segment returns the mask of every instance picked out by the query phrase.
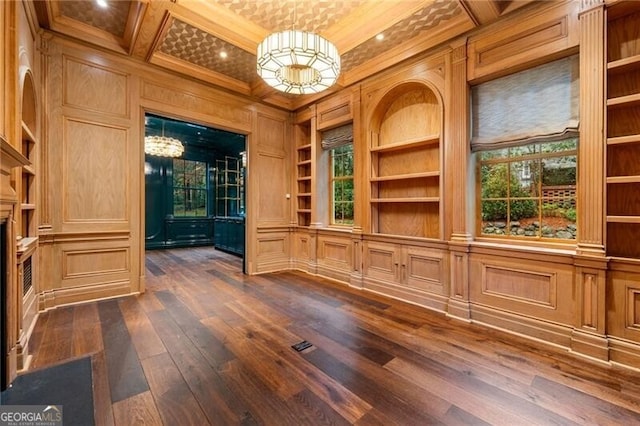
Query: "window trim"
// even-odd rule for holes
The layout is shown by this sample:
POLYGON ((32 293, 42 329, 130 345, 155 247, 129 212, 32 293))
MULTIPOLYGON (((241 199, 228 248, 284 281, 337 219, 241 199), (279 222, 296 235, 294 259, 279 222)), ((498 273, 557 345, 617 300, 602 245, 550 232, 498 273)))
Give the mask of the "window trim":
MULTIPOLYGON (((337 181, 351 181, 352 185, 356 183, 354 178, 355 174, 335 177, 334 174, 334 154, 335 150, 347 146, 351 146, 351 156, 354 157, 354 145, 352 141, 348 143, 328 149, 329 157, 329 213, 330 218, 329 222, 330 226, 341 227, 341 228, 348 227, 353 227, 354 223, 336 223, 335 212, 334 183, 337 181)), ((352 194, 352 198, 349 202, 352 204, 354 213, 354 221, 355 223, 355 194, 352 194)), ((353 162, 354 173, 355 171, 355 162, 353 162)))

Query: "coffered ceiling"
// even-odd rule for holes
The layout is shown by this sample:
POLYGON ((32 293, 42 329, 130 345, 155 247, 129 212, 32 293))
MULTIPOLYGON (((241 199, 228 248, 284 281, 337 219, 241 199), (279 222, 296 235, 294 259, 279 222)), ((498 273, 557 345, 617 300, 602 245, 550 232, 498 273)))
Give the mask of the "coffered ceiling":
POLYGON ((276 91, 261 81, 256 72, 256 47, 270 33, 293 28, 318 33, 334 43, 341 55, 342 72, 335 89, 352 84, 476 27, 487 24, 512 11, 524 6, 534 0, 206 0, 105 0, 108 6, 103 8, 94 0, 54 0, 35 2, 39 22, 42 27, 157 65, 284 108, 294 109, 323 95, 287 95, 276 91), (385 35, 381 41, 375 37, 379 34, 385 35))

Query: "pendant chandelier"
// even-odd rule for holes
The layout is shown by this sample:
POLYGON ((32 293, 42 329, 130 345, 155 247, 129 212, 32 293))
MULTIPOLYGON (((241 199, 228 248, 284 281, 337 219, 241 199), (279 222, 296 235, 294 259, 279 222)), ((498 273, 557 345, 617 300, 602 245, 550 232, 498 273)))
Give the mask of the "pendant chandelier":
POLYGON ((257 71, 261 78, 269 85, 282 92, 296 94, 308 94, 320 92, 335 84, 340 72, 340 58, 336 47, 323 37, 313 33, 293 29, 272 34, 267 37, 257 46, 257 71))
POLYGON ((145 154, 163 157, 180 157, 184 151, 184 146, 180 140, 173 138, 164 136, 164 123, 163 121, 162 130, 162 135, 146 136, 145 139, 145 154))

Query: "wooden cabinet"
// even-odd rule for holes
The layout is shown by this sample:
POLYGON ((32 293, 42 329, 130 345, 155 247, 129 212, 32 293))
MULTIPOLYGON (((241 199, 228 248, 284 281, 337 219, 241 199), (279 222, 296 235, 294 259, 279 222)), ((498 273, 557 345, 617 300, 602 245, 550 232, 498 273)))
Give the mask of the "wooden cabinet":
POLYGON ((372 229, 374 233, 438 239, 442 237, 440 231, 441 185, 440 173, 441 167, 441 135, 442 115, 438 99, 430 89, 420 84, 407 84, 386 95, 376 113, 377 117, 374 121, 369 152, 371 164, 369 180, 371 187, 372 229))
POLYGON ((296 146, 296 180, 297 184, 296 193, 296 207, 297 224, 300 226, 309 226, 311 222, 312 178, 312 157, 311 128, 310 121, 296 124, 294 126, 296 146))
POLYGON ((607 255, 629 258, 640 258, 640 245, 636 244, 640 237, 640 2, 617 2, 608 9, 607 38, 607 112, 607 202, 606 220, 607 224, 607 255))
POLYGON ((387 295, 441 310, 445 309, 444 305, 448 291, 447 283, 448 269, 448 258, 445 250, 433 247, 426 247, 398 242, 369 240, 364 243, 363 258, 364 262, 363 273, 365 277, 365 288, 380 292, 387 295))

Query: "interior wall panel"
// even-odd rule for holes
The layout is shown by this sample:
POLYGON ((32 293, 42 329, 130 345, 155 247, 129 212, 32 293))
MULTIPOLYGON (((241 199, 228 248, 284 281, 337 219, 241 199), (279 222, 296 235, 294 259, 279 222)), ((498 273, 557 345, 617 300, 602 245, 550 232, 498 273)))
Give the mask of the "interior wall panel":
POLYGON ((128 181, 130 159, 128 155, 129 136, 128 129, 80 120, 66 117, 65 121, 64 154, 62 171, 64 175, 62 193, 64 198, 63 209, 64 222, 98 222, 109 221, 124 222, 128 220, 130 198, 128 181))

